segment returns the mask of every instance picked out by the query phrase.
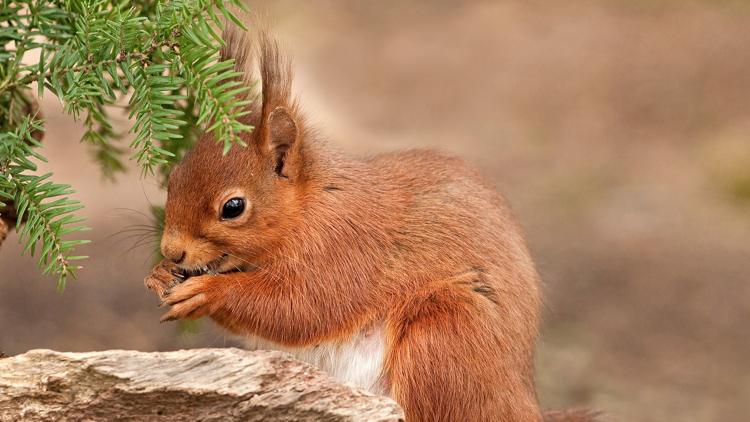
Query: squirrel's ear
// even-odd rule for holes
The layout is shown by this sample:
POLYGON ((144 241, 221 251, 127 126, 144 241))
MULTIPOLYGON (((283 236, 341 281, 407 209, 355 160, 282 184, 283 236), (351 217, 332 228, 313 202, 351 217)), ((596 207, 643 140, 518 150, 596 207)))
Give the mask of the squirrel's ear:
POLYGON ((298 127, 291 113, 284 107, 277 107, 268 115, 267 126, 267 144, 274 159, 274 168, 277 175, 288 178, 290 174, 290 167, 294 164, 290 158, 291 153, 297 149, 296 146, 298 134, 298 127))

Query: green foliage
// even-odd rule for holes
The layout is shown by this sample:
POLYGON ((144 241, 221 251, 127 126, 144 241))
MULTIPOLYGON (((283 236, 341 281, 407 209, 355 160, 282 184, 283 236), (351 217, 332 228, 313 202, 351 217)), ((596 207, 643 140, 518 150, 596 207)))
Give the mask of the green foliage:
POLYGON ((82 206, 70 198, 70 187, 49 182, 50 174, 38 175, 34 161, 45 161, 34 134, 42 131, 42 121, 36 117, 35 98, 50 92, 59 98, 66 112, 84 123, 85 131, 81 141, 90 145, 92 156, 101 168, 104 176, 111 179, 125 169, 124 160, 128 155, 138 163, 144 174, 155 174, 164 184, 172 163, 180 158, 195 140, 200 129, 212 133, 227 151, 233 144, 242 144, 239 134, 253 129, 240 121, 247 102, 243 94, 248 88, 240 83, 232 61, 220 61, 221 31, 226 19, 242 25, 230 8, 242 8, 241 0, 142 0, 133 2, 94 0, 29 0, 25 1, 2 1, 0 7, 0 197, 7 203, 0 206, 2 215, 17 215, 18 226, 26 251, 39 254, 39 265, 43 272, 57 274, 61 287, 78 267, 70 263, 84 257, 72 255, 73 248, 85 241, 63 239, 69 234, 83 229, 76 211, 82 206), (114 131, 108 115, 114 106, 122 106, 126 99, 132 126, 133 139, 128 148, 119 143, 122 136, 114 131))
POLYGON ((0 132, 0 167, 4 173, 0 181, 0 201, 13 201, 17 215, 17 227, 25 216, 26 222, 19 231, 20 238, 26 245, 23 253, 29 251, 33 256, 37 244, 42 244, 38 264, 45 274, 53 273, 58 274, 58 286, 62 289, 68 276, 74 276, 76 267, 71 262, 86 258, 85 256, 74 256, 70 254, 74 247, 88 242, 84 240, 63 240, 63 236, 86 228, 76 224, 83 220, 73 213, 83 207, 79 202, 68 197, 73 192, 68 185, 57 184, 46 180, 52 175, 48 173, 40 176, 33 174, 38 168, 29 158, 45 161, 35 150, 41 145, 32 135, 32 130, 41 130, 41 126, 30 117, 25 117, 15 132, 0 132))

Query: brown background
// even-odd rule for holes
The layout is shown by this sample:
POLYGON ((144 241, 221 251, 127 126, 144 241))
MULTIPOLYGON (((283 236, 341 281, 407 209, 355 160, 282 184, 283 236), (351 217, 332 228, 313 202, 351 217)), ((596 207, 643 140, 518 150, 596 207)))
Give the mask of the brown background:
MULTIPOLYGON (((445 149, 476 163, 507 194, 528 233, 529 242, 545 282, 546 319, 537 355, 540 401, 549 408, 580 404, 604 410, 619 420, 743 421, 750 415, 750 339, 747 325, 750 317, 750 5, 747 1, 571 0, 560 2, 519 0, 487 2, 316 1, 257 4, 296 60, 297 90, 310 117, 336 143, 351 153, 370 153, 415 146, 445 149)), ((13 355, 32 348, 79 350, 118 348, 153 350, 238 344, 207 321, 194 333, 158 323, 156 301, 140 284, 149 267, 149 245, 130 250, 136 239, 110 235, 148 221, 139 213, 165 198, 152 179, 140 179, 134 170, 113 185, 102 181, 79 139, 81 126, 62 114, 56 99, 49 95, 42 103, 49 120, 44 152, 58 181, 74 184, 85 205, 94 244, 81 250, 91 256, 79 278, 59 295, 52 279, 40 277, 30 257, 19 258, 18 238, 13 233, 0 252, 0 350, 13 355)), ((121 129, 127 128, 126 118, 118 114, 121 129)))

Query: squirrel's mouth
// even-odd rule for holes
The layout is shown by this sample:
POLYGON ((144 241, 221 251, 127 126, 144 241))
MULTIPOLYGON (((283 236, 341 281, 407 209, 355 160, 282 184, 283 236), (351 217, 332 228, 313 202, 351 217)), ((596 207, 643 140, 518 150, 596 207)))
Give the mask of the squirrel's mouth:
POLYGON ((223 254, 219 257, 200 267, 190 269, 178 268, 176 275, 180 278, 187 279, 187 278, 199 276, 208 274, 213 275, 240 272, 244 270, 242 267, 233 265, 231 267, 224 269, 221 268, 226 262, 229 255, 227 254, 223 254))

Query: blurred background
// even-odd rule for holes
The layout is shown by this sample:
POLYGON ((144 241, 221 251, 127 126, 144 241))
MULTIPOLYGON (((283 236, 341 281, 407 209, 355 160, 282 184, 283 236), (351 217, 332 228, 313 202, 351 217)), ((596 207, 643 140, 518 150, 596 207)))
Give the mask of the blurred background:
MULTIPOLYGON (((296 89, 311 120, 339 147, 355 155, 411 147, 438 148, 461 156, 479 166, 508 197, 526 232, 545 284, 546 309, 537 367, 540 400, 545 408, 587 406, 604 411, 617 421, 745 421, 750 413, 750 337, 746 324, 750 318, 750 2, 709 0, 450 1, 339 1, 250 3, 252 8, 263 13, 295 59, 296 89)), ((239 344, 205 320, 196 328, 158 323, 157 301, 141 284, 150 267, 152 245, 137 245, 129 230, 148 223, 148 205, 163 203, 165 197, 153 179, 142 179, 135 168, 113 184, 104 182, 79 139, 81 126, 63 114, 55 98, 49 94, 42 103, 48 120, 44 152, 58 181, 73 184, 86 207, 93 244, 81 250, 91 256, 77 280, 58 294, 53 279, 40 277, 33 260, 21 254, 15 233, 0 249, 0 350, 13 355, 36 347, 77 351, 117 348, 154 350, 239 344)), ((126 115, 119 115, 118 128, 128 130, 126 115)))

